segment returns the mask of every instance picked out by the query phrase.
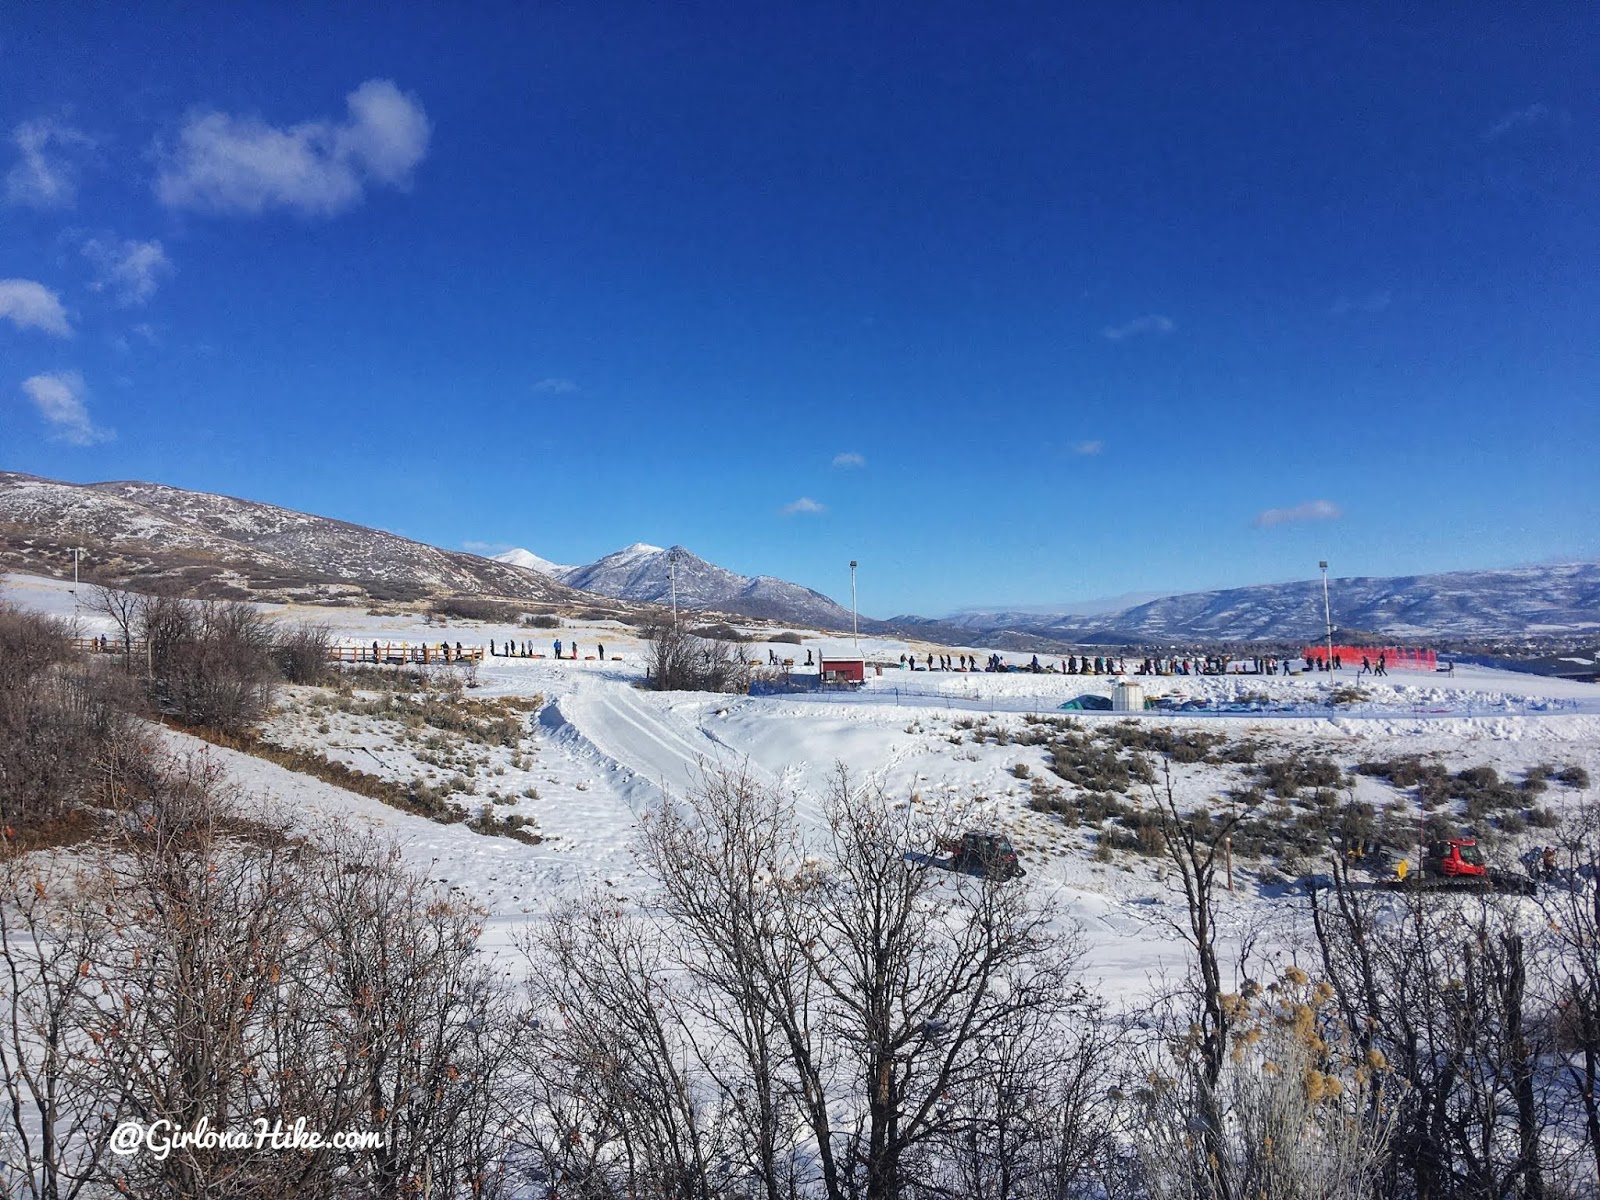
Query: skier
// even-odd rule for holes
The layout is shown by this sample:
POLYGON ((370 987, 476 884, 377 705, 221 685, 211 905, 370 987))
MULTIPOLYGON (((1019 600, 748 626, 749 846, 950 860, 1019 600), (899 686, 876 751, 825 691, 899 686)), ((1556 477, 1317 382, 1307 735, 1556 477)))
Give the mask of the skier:
POLYGON ((604 648, 603 644, 597 644, 597 654, 600 661, 604 662, 605 660, 604 648))
POLYGON ((554 652, 555 658, 559 660, 563 657, 563 643, 561 639, 557 638, 554 642, 554 652))

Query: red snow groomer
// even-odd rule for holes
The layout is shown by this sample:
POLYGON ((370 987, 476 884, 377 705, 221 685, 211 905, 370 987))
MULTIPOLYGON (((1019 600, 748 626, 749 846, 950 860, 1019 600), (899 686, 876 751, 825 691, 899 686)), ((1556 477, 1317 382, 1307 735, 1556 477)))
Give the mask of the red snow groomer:
POLYGON ((1530 895, 1537 891, 1536 881, 1525 875, 1496 869, 1487 864, 1475 839, 1461 837, 1431 843, 1422 859, 1422 870, 1390 881, 1390 886, 1406 890, 1498 890, 1530 895))
POLYGON ((1459 879, 1465 881, 1487 881, 1490 871, 1474 839, 1457 838, 1434 843, 1429 848, 1423 862, 1424 875, 1442 879, 1459 879))

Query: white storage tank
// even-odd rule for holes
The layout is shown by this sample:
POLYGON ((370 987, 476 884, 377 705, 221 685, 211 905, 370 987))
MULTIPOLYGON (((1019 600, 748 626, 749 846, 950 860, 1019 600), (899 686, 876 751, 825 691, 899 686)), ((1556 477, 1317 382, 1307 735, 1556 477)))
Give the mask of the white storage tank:
POLYGON ((1138 682, 1120 681, 1114 685, 1112 709, 1116 712, 1142 712, 1144 708, 1144 696, 1142 687, 1138 682))

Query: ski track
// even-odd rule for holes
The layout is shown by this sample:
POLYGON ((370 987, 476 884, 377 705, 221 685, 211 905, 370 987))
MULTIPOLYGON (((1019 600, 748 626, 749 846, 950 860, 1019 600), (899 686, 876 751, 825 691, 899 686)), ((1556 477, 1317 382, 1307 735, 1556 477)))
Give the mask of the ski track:
POLYGON ((540 716, 541 723, 616 770, 624 772, 631 803, 636 812, 668 795, 697 788, 707 773, 722 768, 747 771, 761 783, 775 786, 777 781, 706 730, 651 702, 633 688, 614 686, 581 686, 551 702, 540 716))

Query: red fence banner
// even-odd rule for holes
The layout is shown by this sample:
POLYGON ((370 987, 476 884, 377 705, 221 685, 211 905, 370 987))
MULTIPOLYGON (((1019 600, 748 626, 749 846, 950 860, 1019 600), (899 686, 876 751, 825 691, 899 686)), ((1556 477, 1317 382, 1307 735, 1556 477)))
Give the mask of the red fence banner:
MULTIPOLYGON (((1361 647, 1334 645, 1332 651, 1344 670, 1359 669, 1364 657, 1374 669, 1382 657, 1385 668, 1417 671, 1434 672, 1438 668, 1437 650, 1403 646, 1361 647)), ((1304 646, 1302 657, 1320 660, 1327 658, 1329 651, 1325 643, 1304 646)))

